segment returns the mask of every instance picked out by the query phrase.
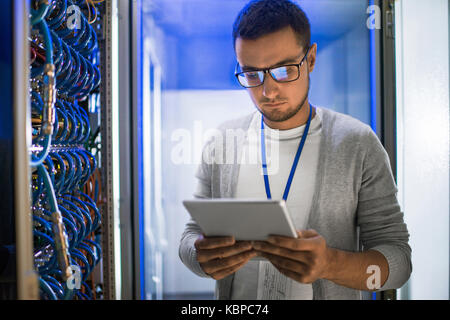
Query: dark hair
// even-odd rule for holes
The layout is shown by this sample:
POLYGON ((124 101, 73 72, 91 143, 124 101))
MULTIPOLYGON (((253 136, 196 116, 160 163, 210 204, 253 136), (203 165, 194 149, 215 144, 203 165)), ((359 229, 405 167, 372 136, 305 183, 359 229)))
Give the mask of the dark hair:
POLYGON ((288 0, 252 0, 241 10, 236 19, 233 26, 233 44, 235 48, 237 38, 254 40, 264 35, 278 31, 289 26, 293 29, 297 36, 300 45, 305 48, 309 48, 311 35, 310 30, 310 23, 304 11, 296 4, 288 0))

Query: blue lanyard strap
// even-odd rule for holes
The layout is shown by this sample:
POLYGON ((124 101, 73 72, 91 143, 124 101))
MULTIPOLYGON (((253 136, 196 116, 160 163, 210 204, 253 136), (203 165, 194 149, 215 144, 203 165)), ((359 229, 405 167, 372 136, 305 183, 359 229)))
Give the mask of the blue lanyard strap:
MULTIPOLYGON (((307 123, 306 124, 305 130, 296 153, 294 160, 287 183, 285 189, 283 196, 283 200, 287 201, 287 199, 292 182, 303 148, 305 142, 308 134, 311 121, 312 113, 312 107, 310 104, 310 111, 307 123)), ((271 194, 270 187, 267 170, 266 153, 265 143, 264 126, 264 120, 263 122, 264 117, 262 115, 261 122, 261 141, 262 163, 262 167, 264 175, 264 180, 266 193, 268 199, 271 199, 271 194)))

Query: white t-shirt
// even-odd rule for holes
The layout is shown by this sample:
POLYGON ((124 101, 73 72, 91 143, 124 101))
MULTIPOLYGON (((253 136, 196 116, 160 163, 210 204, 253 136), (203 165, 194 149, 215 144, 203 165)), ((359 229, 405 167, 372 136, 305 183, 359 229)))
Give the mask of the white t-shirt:
MULTIPOLYGON (((231 299, 283 299, 306 300, 313 299, 312 284, 302 284, 284 276, 268 261, 258 261, 252 260, 235 273, 232 289, 231 299)), ((316 107, 316 114, 311 121, 309 131, 291 186, 286 204, 297 230, 306 229, 315 186, 322 124, 321 119, 321 109, 316 107)), ((276 130, 269 128, 265 123, 266 157, 269 181, 272 199, 282 199, 293 161, 306 125, 287 130, 276 130)), ((236 198, 252 198, 267 199, 261 162, 260 139, 261 131, 261 113, 256 112, 248 129, 248 138, 244 145, 241 160, 240 169, 236 192, 236 198)))

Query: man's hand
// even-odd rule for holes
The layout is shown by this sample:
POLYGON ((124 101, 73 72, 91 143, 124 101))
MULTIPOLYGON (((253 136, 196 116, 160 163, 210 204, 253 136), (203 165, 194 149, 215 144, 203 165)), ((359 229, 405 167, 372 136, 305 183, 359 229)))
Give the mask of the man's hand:
POLYGON ((314 230, 307 230, 303 231, 297 231, 298 238, 294 238, 279 236, 270 236, 268 241, 255 241, 252 246, 257 251, 259 255, 264 257, 270 261, 281 273, 301 283, 312 283, 318 279, 327 277, 327 267, 330 262, 330 251, 326 244, 326 240, 314 230))
POLYGON ((251 241, 235 241, 234 237, 205 237, 201 236, 194 244, 197 251, 197 259, 205 273, 206 273, 216 280, 219 280, 235 272, 245 265, 251 258, 256 256, 257 254, 252 248, 251 241))

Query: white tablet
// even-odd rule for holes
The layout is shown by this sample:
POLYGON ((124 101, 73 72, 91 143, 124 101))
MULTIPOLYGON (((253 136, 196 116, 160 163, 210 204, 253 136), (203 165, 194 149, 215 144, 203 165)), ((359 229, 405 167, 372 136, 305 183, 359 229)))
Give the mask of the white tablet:
POLYGON ((222 198, 220 199, 204 199, 188 200, 182 201, 185 207, 193 218, 201 228, 205 236, 234 236, 236 241, 241 240, 267 240, 269 235, 279 235, 297 238, 297 234, 284 200, 272 200, 238 199, 222 198))

